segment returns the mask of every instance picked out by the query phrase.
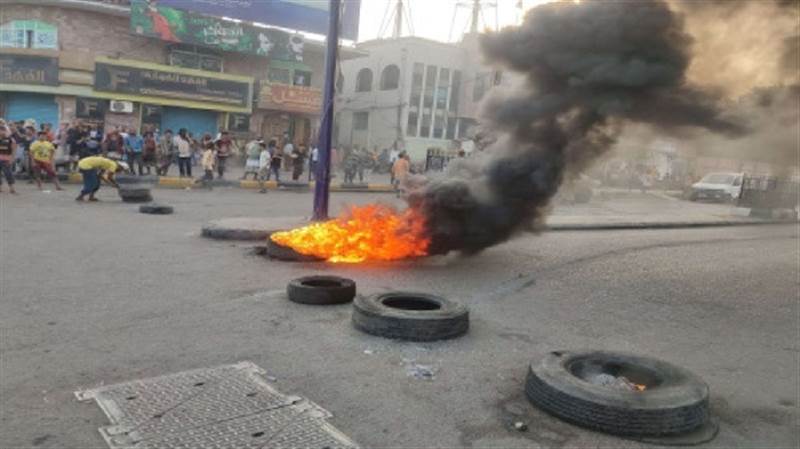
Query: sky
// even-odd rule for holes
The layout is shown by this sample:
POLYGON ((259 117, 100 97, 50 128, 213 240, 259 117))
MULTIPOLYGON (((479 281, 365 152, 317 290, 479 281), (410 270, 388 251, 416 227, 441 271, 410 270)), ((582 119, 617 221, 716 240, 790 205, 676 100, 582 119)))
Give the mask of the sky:
MULTIPOLYGON (((410 22, 404 17, 403 35, 410 35, 409 24, 413 29, 413 35, 441 41, 457 41, 470 25, 472 0, 403 0, 407 10, 410 10, 410 22)), ((394 23, 386 18, 387 10, 393 11, 397 0, 361 0, 359 32, 359 42, 382 37, 386 38, 391 37, 394 23)), ((519 0, 481 0, 484 5, 479 30, 487 28, 495 29, 497 24, 501 27, 518 23, 525 11, 549 0, 522 0, 522 10, 516 7, 519 0)))

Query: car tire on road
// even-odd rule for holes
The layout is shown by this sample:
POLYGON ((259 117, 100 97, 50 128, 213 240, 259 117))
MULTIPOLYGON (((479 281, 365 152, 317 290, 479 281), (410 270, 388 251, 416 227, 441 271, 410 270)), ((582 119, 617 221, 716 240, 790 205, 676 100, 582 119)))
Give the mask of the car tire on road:
POLYGON ((352 320, 354 327, 366 333, 387 338, 415 341, 433 341, 454 338, 465 334, 469 327, 469 313, 467 307, 459 303, 434 295, 415 292, 396 291, 368 296, 357 296, 354 302, 352 320))
POLYGON ((352 301, 356 293, 356 285, 353 280, 346 278, 334 276, 317 275, 303 277, 292 280, 287 286, 287 295, 291 301, 304 304, 317 305, 329 305, 346 303, 352 301))
POLYGON ((152 203, 148 204, 144 204, 139 207, 139 213, 151 214, 162 215, 172 214, 174 210, 172 206, 163 205, 152 203))
POLYGON ((130 203, 143 203, 152 201, 152 197, 149 188, 127 188, 121 187, 119 190, 119 194, 123 202, 130 203))
MULTIPOLYGON (((622 353, 595 351, 555 351, 548 354, 537 364, 531 364, 527 377, 525 388, 527 396, 534 405, 555 416, 571 423, 591 429, 617 435, 635 437, 676 435, 692 431, 704 425, 709 417, 708 405, 709 389, 702 379, 685 369, 656 359, 622 353), (641 376, 653 383, 643 391, 629 391, 595 384, 581 378, 579 372, 588 373, 610 372, 619 374, 631 372, 630 377, 641 376)), ((639 380, 632 377, 631 382, 639 380)))
POLYGON ((324 260, 314 256, 306 255, 299 253, 293 249, 279 244, 268 238, 267 239, 266 254, 273 259, 290 262, 318 262, 324 260))

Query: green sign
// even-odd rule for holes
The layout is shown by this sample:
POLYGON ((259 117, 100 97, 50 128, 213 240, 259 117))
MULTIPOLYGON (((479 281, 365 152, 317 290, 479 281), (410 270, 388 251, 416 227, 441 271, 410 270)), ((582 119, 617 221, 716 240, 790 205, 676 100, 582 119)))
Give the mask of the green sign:
POLYGON ((257 27, 253 25, 200 14, 175 8, 158 5, 154 0, 131 0, 131 31, 135 34, 162 39, 166 41, 198 45, 221 50, 252 54, 288 61, 302 61, 304 40, 301 35, 293 35, 277 29, 257 27))

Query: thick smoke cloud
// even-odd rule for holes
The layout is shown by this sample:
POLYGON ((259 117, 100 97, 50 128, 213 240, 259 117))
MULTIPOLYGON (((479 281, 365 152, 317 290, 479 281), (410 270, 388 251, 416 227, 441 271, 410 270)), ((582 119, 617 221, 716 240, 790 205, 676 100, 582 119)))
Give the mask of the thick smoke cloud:
POLYGON ((482 40, 483 53, 492 62, 501 64, 524 75, 524 82, 512 92, 497 92, 485 101, 482 114, 484 123, 499 137, 486 151, 492 156, 486 164, 471 169, 456 167, 455 172, 462 174, 431 183, 409 199, 411 206, 422 210, 428 221, 432 253, 459 251, 469 254, 506 240, 519 230, 538 220, 568 172, 581 170, 609 148, 625 122, 644 122, 669 131, 691 126, 731 135, 741 135, 743 128, 723 117, 714 98, 687 85, 685 74, 690 62, 691 37, 685 32, 683 20, 663 2, 601 2, 585 1, 581 3, 551 3, 534 8, 526 15, 523 25, 484 36, 482 40))
POLYGON ((685 15, 687 32, 696 39, 692 49, 693 57, 686 76, 692 84, 717 89, 731 99, 746 95, 756 88, 796 84, 800 78, 800 0, 669 0, 670 8, 685 15))

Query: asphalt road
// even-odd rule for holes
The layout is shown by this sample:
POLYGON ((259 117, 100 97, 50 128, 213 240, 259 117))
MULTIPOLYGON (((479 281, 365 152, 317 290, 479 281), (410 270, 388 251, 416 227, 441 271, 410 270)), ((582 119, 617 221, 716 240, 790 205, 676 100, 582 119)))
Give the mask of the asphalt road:
MULTIPOLYGON (((302 215, 310 205, 310 195, 272 192, 265 194, 227 189, 212 192, 156 190, 155 197, 177 207, 172 216, 144 216, 104 188, 99 204, 75 204, 75 185, 68 192, 38 193, 23 185, 20 197, 0 194, 0 447, 105 448, 97 429, 108 422, 96 404, 76 402, 72 393, 78 389, 247 360, 267 369, 281 392, 305 396, 335 414, 330 422, 365 447, 463 447, 486 448, 581 447, 640 447, 638 443, 579 429, 540 412, 525 400, 522 389, 528 363, 538 355, 555 349, 590 348, 628 351, 655 356, 683 365, 703 377, 712 389, 712 411, 721 421, 720 435, 707 447, 796 447, 800 444, 799 305, 800 245, 797 226, 769 226, 658 231, 568 232, 523 236, 471 258, 438 257, 416 262, 364 265, 297 264, 274 262, 249 254, 249 244, 210 241, 199 238, 200 224, 211 218, 275 214, 302 215), (350 326, 350 305, 321 308, 289 303, 282 291, 293 277, 322 272, 355 278, 361 294, 404 288, 436 293, 468 303, 472 311, 469 335, 449 342, 423 344, 389 341, 359 333, 350 326), (436 374, 431 381, 409 376, 408 368, 414 363, 432 366, 436 374), (527 433, 509 429, 512 421, 528 422, 527 433)), ((391 199, 388 195, 334 194, 333 205, 391 199)))

